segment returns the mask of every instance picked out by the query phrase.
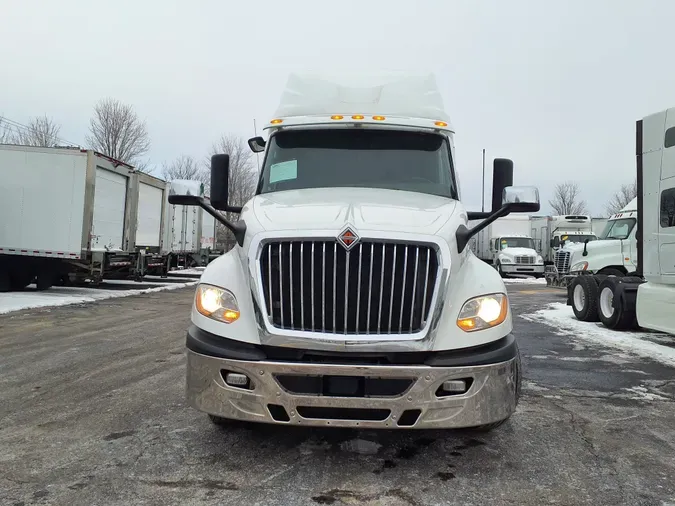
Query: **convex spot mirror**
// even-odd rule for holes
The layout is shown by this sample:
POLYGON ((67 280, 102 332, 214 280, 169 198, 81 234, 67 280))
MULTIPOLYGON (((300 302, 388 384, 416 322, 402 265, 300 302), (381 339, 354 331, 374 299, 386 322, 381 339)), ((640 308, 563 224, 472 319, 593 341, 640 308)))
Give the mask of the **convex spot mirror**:
POLYGON ((525 186, 509 186, 504 189, 502 197, 502 205, 509 205, 510 209, 510 212, 538 212, 540 209, 539 193, 537 187, 525 186))

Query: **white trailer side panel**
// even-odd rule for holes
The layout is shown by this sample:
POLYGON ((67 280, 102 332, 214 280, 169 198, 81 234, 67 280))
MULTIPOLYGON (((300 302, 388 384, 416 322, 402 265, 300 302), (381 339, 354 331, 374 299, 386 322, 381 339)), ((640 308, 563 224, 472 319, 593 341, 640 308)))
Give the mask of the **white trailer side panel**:
POLYGON ((183 251, 184 238, 185 206, 171 205, 170 217, 171 217, 171 233, 170 250, 176 252, 183 251))
POLYGON ((145 247, 156 247, 160 246, 162 217, 162 209, 164 197, 164 190, 139 181, 138 196, 138 208, 136 238, 136 246, 145 247))
POLYGON ((214 217, 202 210, 202 217, 201 238, 200 242, 201 248, 206 249, 210 248, 211 249, 215 249, 215 230, 216 226, 214 217))
POLYGON ((128 177, 115 173, 100 167, 96 167, 96 176, 94 196, 94 205, 91 248, 96 249, 123 250, 123 245, 128 177))
POLYGON ((59 150, 13 146, 0 146, 0 253, 77 257, 81 255, 87 155, 77 150, 59 150))
POLYGON ((184 249, 186 251, 199 251, 200 247, 200 242, 199 238, 201 234, 199 217, 202 212, 202 208, 195 206, 188 206, 186 209, 185 236, 184 249))

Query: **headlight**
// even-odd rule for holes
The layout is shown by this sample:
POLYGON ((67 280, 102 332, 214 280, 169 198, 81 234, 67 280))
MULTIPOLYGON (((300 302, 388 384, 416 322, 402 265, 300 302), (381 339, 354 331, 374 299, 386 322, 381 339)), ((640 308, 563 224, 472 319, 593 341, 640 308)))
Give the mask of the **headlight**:
POLYGON ((585 271, 588 267, 588 262, 584 261, 576 263, 570 268, 570 271, 585 271))
POLYGON ((512 263, 512 259, 508 257, 499 257, 499 261, 502 263, 512 263))
POLYGON ((225 289, 206 284, 201 284, 197 287, 195 304, 198 312, 207 317, 225 323, 231 323, 235 321, 239 318, 240 314, 237 302, 235 297, 232 293, 225 289))
POLYGON ((496 293, 482 296, 470 299, 463 305, 457 320, 457 324, 463 331, 470 332, 490 328, 500 324, 505 321, 508 313, 508 300, 505 294, 496 293))
POLYGON ((536 263, 538 264, 542 264, 544 263, 543 259, 541 255, 538 255, 536 258, 536 263))

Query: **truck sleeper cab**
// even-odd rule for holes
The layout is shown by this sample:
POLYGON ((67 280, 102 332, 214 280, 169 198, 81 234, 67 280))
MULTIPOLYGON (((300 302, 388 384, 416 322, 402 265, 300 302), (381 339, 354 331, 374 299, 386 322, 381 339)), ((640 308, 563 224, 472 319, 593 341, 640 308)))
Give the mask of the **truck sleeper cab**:
POLYGON ((293 425, 380 428, 426 428, 493 427, 508 419, 517 407, 521 380, 520 354, 512 330, 512 318, 504 284, 493 268, 476 258, 467 247, 468 240, 490 222, 511 212, 538 210, 537 189, 509 187, 513 178, 511 161, 496 160, 492 213, 467 213, 462 206, 453 163, 452 129, 439 106, 437 115, 429 119, 427 106, 417 117, 377 114, 376 106, 392 111, 409 97, 428 100, 430 80, 403 79, 388 96, 392 103, 348 103, 349 90, 341 89, 341 104, 332 104, 329 92, 325 104, 336 112, 308 114, 299 91, 329 86, 323 81, 290 79, 294 103, 279 108, 285 113, 267 125, 269 140, 250 139, 251 148, 266 151, 257 194, 242 207, 239 221, 231 224, 213 209, 232 210, 227 201, 228 155, 212 157, 211 207, 199 196, 172 195, 172 203, 200 205, 233 231, 238 245, 207 266, 197 289, 187 339, 187 399, 219 425, 231 419, 293 425), (468 218, 485 217, 485 223, 467 229, 468 218))

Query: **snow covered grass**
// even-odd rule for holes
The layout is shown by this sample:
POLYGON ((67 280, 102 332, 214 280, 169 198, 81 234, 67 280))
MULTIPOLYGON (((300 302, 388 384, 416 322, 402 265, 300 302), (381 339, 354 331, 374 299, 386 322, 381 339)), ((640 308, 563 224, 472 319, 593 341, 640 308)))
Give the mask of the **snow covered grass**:
MULTIPOLYGON (((547 309, 543 309, 530 314, 519 316, 525 320, 539 322, 555 328, 559 334, 573 337, 577 340, 587 341, 619 350, 632 355, 651 359, 675 368, 675 349, 652 342, 646 338, 652 339, 661 337, 668 339, 663 334, 641 331, 616 331, 608 329, 600 323, 583 322, 576 319, 571 307, 563 303, 550 303, 547 309)), ((675 338, 671 338, 670 342, 674 344, 675 338)))
POLYGON ((29 309, 77 304, 94 302, 107 299, 125 297, 142 294, 158 292, 183 288, 197 284, 198 280, 181 280, 182 282, 161 283, 154 280, 148 282, 153 285, 162 285, 147 288, 148 281, 142 283, 119 281, 105 281, 105 285, 111 289, 79 287, 53 287, 48 290, 37 292, 32 285, 22 292, 16 292, 0 293, 0 314, 8 313, 25 309, 29 309), (137 289, 116 289, 115 286, 126 287, 133 284, 139 285, 137 289))
POLYGON ((175 269, 169 272, 173 275, 178 275, 182 274, 189 275, 201 275, 206 267, 195 267, 197 268, 183 269, 175 269))

